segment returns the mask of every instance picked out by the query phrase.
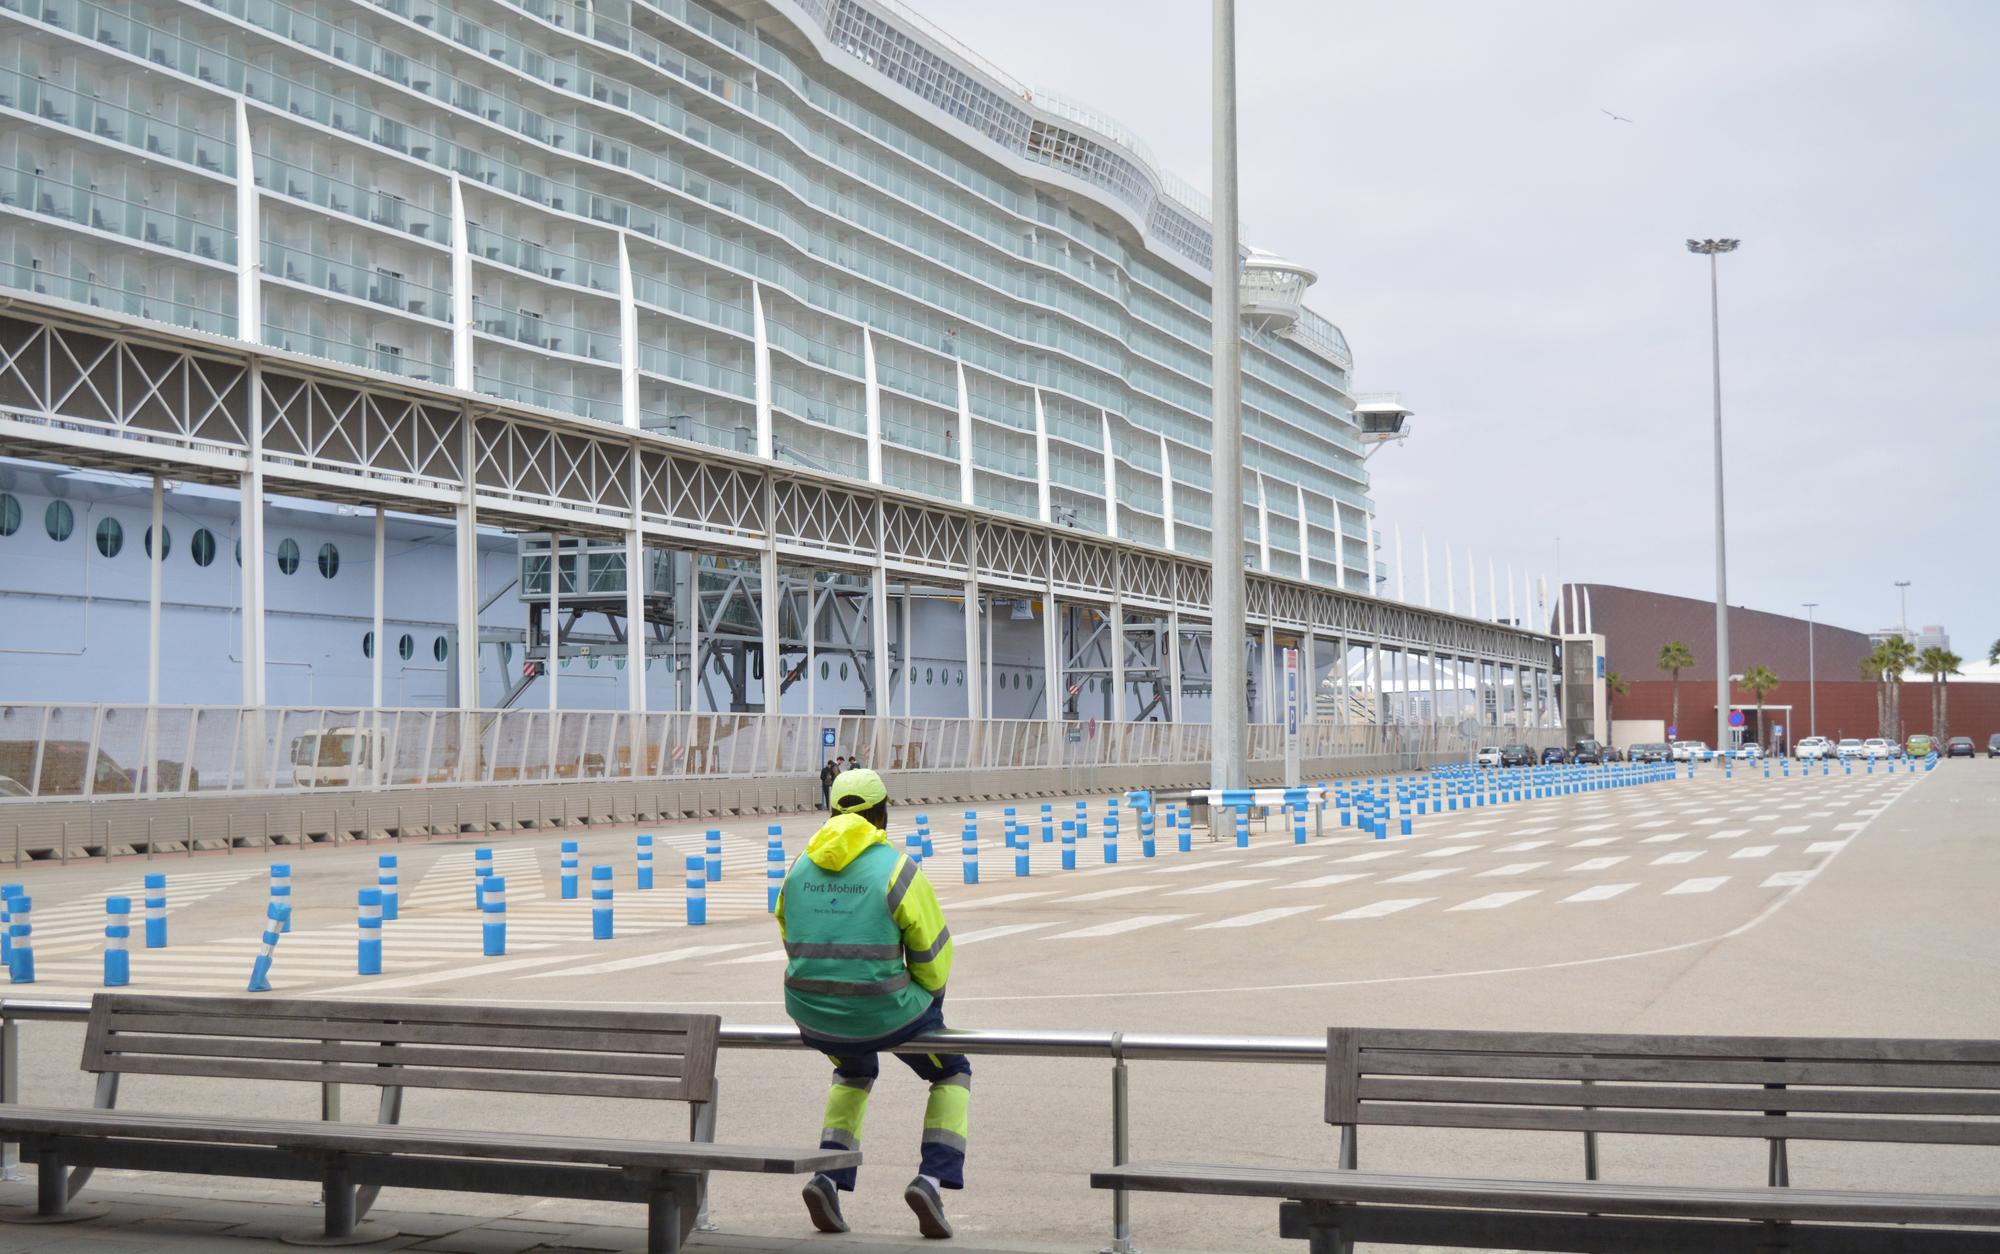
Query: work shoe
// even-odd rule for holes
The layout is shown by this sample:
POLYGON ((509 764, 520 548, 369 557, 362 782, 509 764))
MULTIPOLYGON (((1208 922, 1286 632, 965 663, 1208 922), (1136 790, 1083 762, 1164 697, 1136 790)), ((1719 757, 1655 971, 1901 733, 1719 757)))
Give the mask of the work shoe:
POLYGON ((945 1215, 941 1197, 936 1187, 919 1174, 906 1188, 903 1198, 917 1216, 921 1234, 928 1238, 949 1238, 953 1236, 953 1230, 945 1215))
POLYGON ((844 1233, 850 1229, 841 1214, 837 1188, 829 1177, 822 1173, 813 1176, 802 1189, 802 1197, 811 1219, 817 1230, 823 1233, 844 1233))

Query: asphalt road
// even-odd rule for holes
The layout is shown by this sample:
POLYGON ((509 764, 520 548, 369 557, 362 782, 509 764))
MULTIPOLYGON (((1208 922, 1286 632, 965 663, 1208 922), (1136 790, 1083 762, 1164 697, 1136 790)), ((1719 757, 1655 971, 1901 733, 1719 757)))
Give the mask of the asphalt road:
MULTIPOLYGON (((1100 799, 1091 800, 1092 836, 1069 872, 1032 822, 1026 878, 999 838, 999 806, 981 808, 981 884, 962 884, 959 811, 934 813, 932 874, 959 946, 947 1007, 954 1026, 1318 1035, 1330 1024, 2000 1037, 2000 940, 1992 903, 2000 881, 2000 769, 1978 762, 1941 762, 1935 771, 1771 778, 1748 770, 1423 817, 1412 836, 1373 840, 1334 824, 1302 846, 1275 824, 1243 850, 1227 838, 1144 859, 1127 817, 1117 865, 1103 864, 1100 799)), ((723 824, 725 877, 710 889, 707 926, 684 924, 681 858, 704 845, 702 825, 655 826, 658 888, 635 890, 631 830, 582 834, 583 900, 560 900, 555 833, 398 844, 402 916, 386 928, 384 976, 354 974, 354 899, 387 846, 319 847, 138 862, 24 868, 14 876, 34 897, 40 981, 7 994, 78 998, 98 989, 103 896, 136 889, 145 870, 169 873, 172 946, 134 953, 134 990, 241 992, 260 931, 269 862, 291 862, 296 923, 277 948, 274 994, 714 1010, 728 1022, 782 1022, 781 957, 765 908, 764 821, 723 824), (491 847, 510 898, 508 955, 482 958, 471 874, 478 846, 491 847), (617 938, 590 940, 588 866, 615 866, 617 938)), ((949 1198, 964 1237, 1102 1245, 1111 1202, 1084 1182, 1110 1156, 1108 1061, 977 1058, 969 1189, 949 1198)), ((1312 1067, 1148 1063, 1132 1068, 1134 1156, 1325 1166, 1336 1140, 1320 1119, 1322 1072, 1312 1067)), ((721 1140, 815 1141, 827 1067, 802 1052, 724 1051, 721 1140)), ((1575 1177, 1581 1138, 1363 1130, 1363 1165, 1575 1177)), ((864 1147, 871 1159, 849 1214, 860 1231, 902 1233, 910 1224, 899 1193, 914 1165, 924 1088, 893 1066, 876 1088, 864 1147)), ((2000 1154, 1796 1146, 1793 1181, 1971 1188, 2000 1174, 2000 1154)), ((1139 1196, 1133 1210, 1140 1243, 1150 1249, 1282 1249, 1271 1204, 1139 1196)), ((599 1104, 422 1092, 407 1099, 405 1122, 658 1131, 661 1113, 599 1104)), ((1763 1146, 1605 1138, 1605 1175, 1761 1183, 1763 1146)), ((133 1078, 121 1105, 313 1114, 317 1093, 133 1078)), ((75 1028, 33 1023, 25 1029, 24 1100, 88 1102, 75 1028)), ((725 1228, 774 1235, 809 1231, 791 1189, 768 1180, 718 1180, 714 1208, 725 1228)), ((524 1214, 567 1214, 563 1203, 455 1199, 524 1214)), ((299 1186, 228 1183, 243 1195, 299 1193, 299 1186)), ((812 820, 780 820, 795 855, 812 820)), ((898 810, 891 834, 901 845, 916 816, 898 810)), ((373 1111, 353 1093, 349 1118, 373 1111)))

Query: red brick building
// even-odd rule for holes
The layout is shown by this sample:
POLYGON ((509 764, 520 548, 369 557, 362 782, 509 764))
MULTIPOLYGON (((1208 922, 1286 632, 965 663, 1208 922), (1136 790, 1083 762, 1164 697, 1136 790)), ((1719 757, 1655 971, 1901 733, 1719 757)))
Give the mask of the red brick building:
MULTIPOLYGON (((1662 645, 1676 639, 1688 645, 1696 665, 1681 672, 1679 737, 1716 743, 1714 640, 1715 614, 1713 602, 1607 585, 1572 584, 1579 601, 1588 592, 1592 631, 1606 638, 1606 666, 1628 682, 1628 694, 1610 699, 1613 720, 1671 720, 1673 680, 1656 666, 1662 645)), ((1787 743, 1811 734, 1808 683, 1807 620, 1733 606, 1729 611, 1730 669, 1734 675, 1761 663, 1779 676, 1782 685, 1766 697, 1766 728, 1783 725, 1787 743)), ((1812 627, 1818 734, 1831 737, 1887 735, 1879 726, 1877 696, 1880 685, 1860 678, 1860 664, 1873 648, 1867 634, 1816 622, 1812 627)), ((1983 754, 1988 736, 2000 730, 2000 683, 1951 682, 1948 686, 1947 733, 1971 735, 1983 754)), ((1931 679, 1912 675, 1902 686, 1898 740, 1912 733, 1931 731, 1931 679)), ((1745 738, 1757 735, 1754 696, 1736 685, 1731 700, 1745 709, 1745 738)), ((1771 734, 1757 737, 1769 745, 1771 734)))

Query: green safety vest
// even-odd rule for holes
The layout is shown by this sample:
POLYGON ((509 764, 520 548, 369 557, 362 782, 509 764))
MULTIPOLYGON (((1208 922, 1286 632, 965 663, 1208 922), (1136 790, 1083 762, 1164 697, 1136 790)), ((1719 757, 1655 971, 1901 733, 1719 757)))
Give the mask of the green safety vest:
POLYGON ((915 864, 884 842, 870 846, 837 871, 830 871, 801 855, 784 881, 782 906, 788 961, 784 982, 787 1012, 804 1031, 817 1038, 840 1041, 867 1041, 890 1035, 920 1017, 930 1007, 933 995, 913 980, 905 964, 902 932, 894 917, 895 906, 916 875, 915 864))

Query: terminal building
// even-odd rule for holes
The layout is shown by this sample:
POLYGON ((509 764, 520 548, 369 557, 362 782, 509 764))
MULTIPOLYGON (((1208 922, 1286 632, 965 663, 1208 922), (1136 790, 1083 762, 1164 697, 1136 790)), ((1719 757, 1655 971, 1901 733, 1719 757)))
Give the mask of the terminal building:
MULTIPOLYGON (((1161 169, 1135 134, 1091 108, 1021 85, 892 0, 484 0, 200 5, 183 0, 9 0, 0 77, 0 222, 0 595, 1 719, 63 723, 34 735, 92 744, 112 707, 232 707, 253 721, 208 777, 266 781, 294 753, 394 756, 356 728, 390 710, 463 713, 384 734, 424 766, 352 768, 371 782, 806 770, 836 747, 907 768, 1205 761, 1211 641, 1210 302, 1213 249, 1204 196, 1161 169), (1134 722, 1187 728, 1127 742, 1134 722)), ((1383 603, 1366 453, 1407 433, 1411 413, 1394 394, 1358 394, 1345 336, 1308 302, 1312 269, 1241 246, 1246 534, 1225 541, 1253 571, 1245 656, 1256 723, 1279 726, 1285 658, 1298 657, 1318 758, 1385 748, 1439 754, 1504 726, 1534 736, 1555 728, 1553 642, 1534 629, 1383 603)), ((124 759, 165 754, 152 714, 124 759)))

